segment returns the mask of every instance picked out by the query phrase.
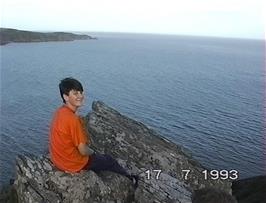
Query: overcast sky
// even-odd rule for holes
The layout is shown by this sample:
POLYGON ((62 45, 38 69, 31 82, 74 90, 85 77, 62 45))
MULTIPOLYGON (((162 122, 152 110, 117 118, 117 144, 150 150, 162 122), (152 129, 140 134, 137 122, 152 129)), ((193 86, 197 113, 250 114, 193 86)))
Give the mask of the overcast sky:
POLYGON ((265 13, 266 13, 264 0, 92 0, 1 0, 1 27, 5 27, 29 30, 52 31, 90 31, 119 32, 152 33, 186 35, 216 36, 227 37, 254 38, 265 38, 265 13))

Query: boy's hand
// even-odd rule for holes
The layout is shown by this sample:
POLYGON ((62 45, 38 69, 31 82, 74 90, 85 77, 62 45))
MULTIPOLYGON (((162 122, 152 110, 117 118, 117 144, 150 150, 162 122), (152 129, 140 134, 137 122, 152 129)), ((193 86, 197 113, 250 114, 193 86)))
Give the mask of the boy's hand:
POLYGON ((95 151, 88 146, 87 144, 81 143, 78 145, 78 149, 81 155, 86 156, 90 155, 95 154, 95 151))

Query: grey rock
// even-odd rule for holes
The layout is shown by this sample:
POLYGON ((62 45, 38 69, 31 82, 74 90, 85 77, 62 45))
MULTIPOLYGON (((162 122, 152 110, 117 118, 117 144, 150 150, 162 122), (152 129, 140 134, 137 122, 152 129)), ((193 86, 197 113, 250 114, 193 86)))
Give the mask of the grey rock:
POLYGON ((14 203, 18 202, 17 194, 15 189, 14 186, 15 185, 4 185, 6 186, 1 186, 0 189, 0 203, 14 203))
POLYGON ((17 191, 19 202, 79 202, 112 202, 119 200, 123 202, 131 198, 134 199, 134 191, 130 180, 120 175, 109 172, 102 173, 97 175, 92 171, 82 171, 82 172, 73 174, 60 171, 53 166, 48 157, 37 157, 33 155, 29 155, 27 156, 18 156, 16 161, 17 171, 17 176, 14 185, 17 191), (45 169, 49 163, 49 170, 45 169), (39 172, 40 176, 37 172, 39 172))
POLYGON ((159 135, 153 130, 141 123, 124 116, 117 111, 98 101, 93 103, 92 110, 85 118, 85 122, 92 142, 91 146, 95 151, 112 155, 123 166, 131 173, 140 175, 139 186, 135 191, 130 180, 120 175, 110 172, 104 172, 97 174, 92 171, 82 171, 81 173, 71 174, 60 171, 54 167, 47 156, 37 157, 30 155, 17 157, 16 168, 17 177, 14 184, 18 194, 19 202, 93 202, 105 203, 110 202, 154 203, 156 202, 163 203, 190 203, 192 194, 195 189, 206 187, 213 187, 222 189, 231 194, 231 182, 218 180, 204 180, 202 172, 204 168, 180 147, 159 135), (191 170, 186 180, 183 170, 191 170))
POLYGON ((265 175, 263 176, 258 176, 240 180, 234 181, 232 186, 233 192, 233 194, 236 198, 239 203, 262 203, 266 202, 266 177, 265 175))

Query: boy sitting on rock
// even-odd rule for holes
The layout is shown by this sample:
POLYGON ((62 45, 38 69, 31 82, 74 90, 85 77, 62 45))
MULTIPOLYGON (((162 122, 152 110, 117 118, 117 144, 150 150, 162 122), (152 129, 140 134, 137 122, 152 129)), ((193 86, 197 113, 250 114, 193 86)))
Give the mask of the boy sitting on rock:
POLYGON ((100 171, 106 170, 118 173, 127 177, 133 182, 135 188, 138 186, 138 176, 129 174, 115 159, 108 155, 104 154, 97 154, 88 146, 90 142, 81 122, 80 118, 76 113, 79 107, 83 106, 84 97, 82 84, 77 80, 73 78, 65 78, 59 83, 60 94, 64 104, 56 110, 50 127, 49 144, 49 150, 53 164, 59 169, 68 172, 74 173, 83 170, 92 170, 96 173, 100 171))

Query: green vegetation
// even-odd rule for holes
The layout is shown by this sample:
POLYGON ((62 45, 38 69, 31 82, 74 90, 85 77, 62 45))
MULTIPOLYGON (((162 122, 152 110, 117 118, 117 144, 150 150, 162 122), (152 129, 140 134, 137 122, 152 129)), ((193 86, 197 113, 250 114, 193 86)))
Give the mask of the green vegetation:
POLYGON ((0 28, 0 45, 4 45, 11 42, 38 42, 57 41, 68 41, 79 40, 96 39, 92 37, 87 35, 79 35, 71 33, 61 32, 53 32, 47 33, 35 32, 25 31, 13 29, 4 28, 0 28))

